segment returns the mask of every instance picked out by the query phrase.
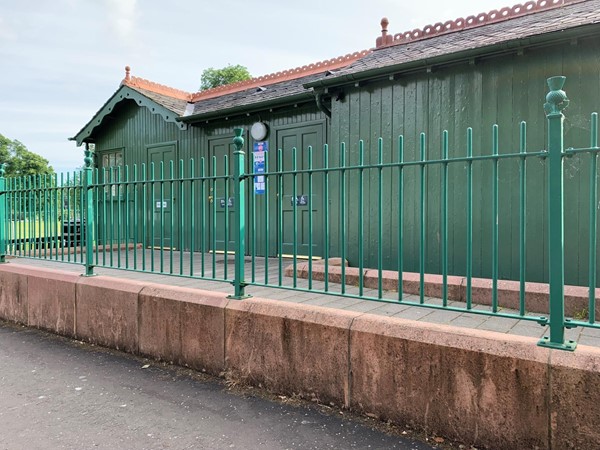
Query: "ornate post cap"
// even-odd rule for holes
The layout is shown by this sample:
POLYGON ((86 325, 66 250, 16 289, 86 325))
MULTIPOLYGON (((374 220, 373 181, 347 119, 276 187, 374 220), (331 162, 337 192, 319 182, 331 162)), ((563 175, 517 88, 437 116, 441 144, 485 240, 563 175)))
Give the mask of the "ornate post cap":
POLYGON ((5 177, 6 169, 7 164, 5 163, 1 163, 0 166, 0 178, 4 178, 5 177))
POLYGON ((233 143, 236 148, 237 151, 241 151, 243 147, 244 143, 244 139, 242 136, 244 129, 240 127, 241 128, 235 128, 234 130, 235 136, 233 139, 233 143))
POLYGON ((556 76, 547 79, 547 83, 550 91, 546 96, 546 102, 544 105, 544 109, 547 116, 554 114, 561 114, 564 109, 570 104, 566 94, 562 89, 567 78, 563 76, 556 76))
POLYGON ((86 149, 84 151, 85 156, 84 159, 85 168, 87 169, 92 168, 93 158, 93 153, 86 145, 86 149))

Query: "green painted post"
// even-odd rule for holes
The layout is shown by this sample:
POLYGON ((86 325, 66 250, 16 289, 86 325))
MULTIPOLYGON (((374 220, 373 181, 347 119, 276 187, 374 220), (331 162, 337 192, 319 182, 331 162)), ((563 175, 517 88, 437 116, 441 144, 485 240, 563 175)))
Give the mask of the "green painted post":
POLYGON ((86 249, 85 276, 94 276, 94 251, 93 253, 94 243, 95 215, 94 206, 93 177, 93 170, 92 166, 93 160, 92 153, 89 149, 88 143, 86 144, 84 161, 85 165, 83 169, 83 177, 85 197, 85 221, 82 227, 82 233, 85 229, 86 249))
POLYGON ((548 228, 549 250, 549 278, 550 336, 543 337, 537 345, 553 348, 573 351, 577 344, 573 341, 565 342, 564 335, 565 324, 564 309, 564 216, 563 167, 564 131, 563 126, 564 116, 562 112, 569 104, 566 94, 562 90, 566 77, 550 77, 547 81, 550 91, 547 95, 544 107, 548 122, 548 228))
MULTIPOLYGON (((245 208, 246 204, 245 193, 245 179, 244 172, 245 152, 242 150, 244 145, 243 128, 234 128, 235 136, 232 141, 235 147, 234 156, 234 171, 233 175, 234 185, 234 196, 236 200, 235 216, 234 221, 237 233, 235 259, 235 274, 233 282, 235 292, 233 296, 227 297, 240 300, 251 296, 244 293, 246 284, 244 280, 245 235, 245 208)), ((224 235, 228 236, 228 231, 226 230, 224 235)), ((227 258, 227 252, 224 257, 227 258)))
POLYGON ((6 164, 2 163, 0 166, 0 263, 6 263, 6 227, 8 223, 6 211, 6 181, 5 176, 6 164))

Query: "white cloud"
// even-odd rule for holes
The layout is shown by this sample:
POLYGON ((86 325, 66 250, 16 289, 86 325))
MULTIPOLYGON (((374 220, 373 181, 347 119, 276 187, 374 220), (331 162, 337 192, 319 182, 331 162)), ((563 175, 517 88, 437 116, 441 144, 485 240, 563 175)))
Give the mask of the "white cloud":
POLYGON ((16 39, 18 35, 14 31, 9 23, 2 17, 0 17, 0 42, 3 41, 11 41, 16 39))
POLYGON ((108 19, 111 27, 120 39, 126 40, 130 40, 133 36, 135 29, 136 0, 105 0, 108 10, 108 19))

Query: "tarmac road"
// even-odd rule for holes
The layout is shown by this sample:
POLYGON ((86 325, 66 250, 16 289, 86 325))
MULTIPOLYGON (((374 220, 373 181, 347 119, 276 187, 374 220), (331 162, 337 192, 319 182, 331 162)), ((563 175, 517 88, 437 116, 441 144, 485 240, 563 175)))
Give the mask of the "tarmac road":
POLYGON ((120 353, 88 346, 42 332, 0 322, 0 449, 216 449, 401 449, 422 450, 434 448, 423 443, 388 435, 341 416, 325 414, 316 409, 273 402, 263 398, 230 393, 222 382, 208 377, 191 376, 188 372, 120 353))

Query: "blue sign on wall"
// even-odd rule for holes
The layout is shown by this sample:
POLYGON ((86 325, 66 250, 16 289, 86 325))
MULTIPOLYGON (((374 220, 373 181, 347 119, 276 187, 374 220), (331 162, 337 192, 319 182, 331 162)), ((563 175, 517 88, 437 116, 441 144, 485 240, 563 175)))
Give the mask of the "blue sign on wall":
MULTIPOLYGON (((254 143, 254 168, 253 172, 256 174, 261 174, 265 173, 265 161, 266 153, 268 150, 268 141, 260 141, 254 143)), ((264 175, 256 175, 254 178, 254 194, 265 194, 265 186, 266 184, 264 175)))

